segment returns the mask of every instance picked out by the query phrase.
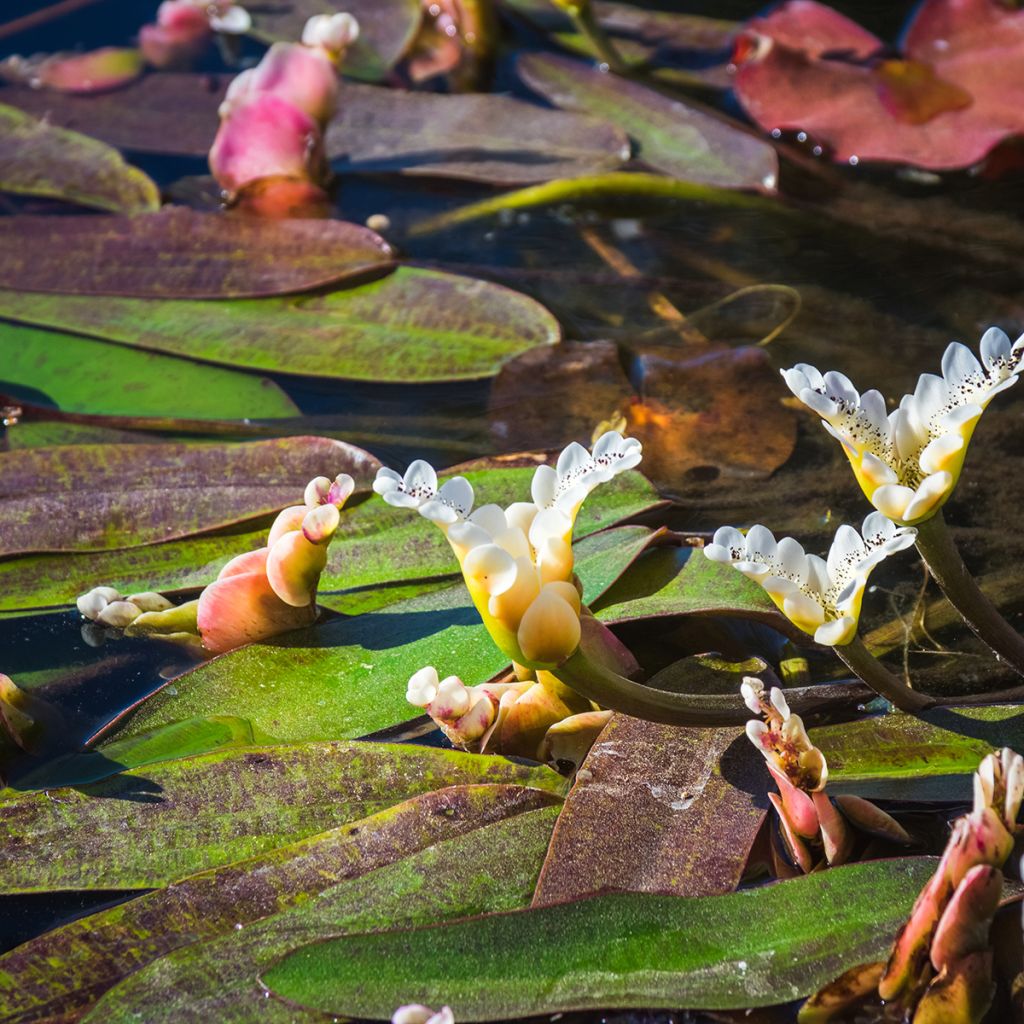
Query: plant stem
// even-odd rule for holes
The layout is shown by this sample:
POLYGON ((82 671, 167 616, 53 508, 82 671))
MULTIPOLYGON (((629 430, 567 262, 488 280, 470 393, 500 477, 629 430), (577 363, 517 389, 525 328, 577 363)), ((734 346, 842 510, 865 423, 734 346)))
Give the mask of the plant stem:
MULTIPOLYGON (((659 690, 628 679, 589 659, 580 648, 551 673, 562 682, 603 708, 615 710, 645 720, 674 725, 699 726, 722 726, 743 724, 753 716, 739 695, 684 694, 659 690)), ((852 704, 861 703, 870 696, 870 690, 857 684, 828 684, 785 690, 787 699, 793 712, 805 714, 827 709, 833 710, 841 703, 852 704)), ((935 703, 930 699, 914 693, 915 701, 925 706, 935 703)))
POLYGON ((588 40, 601 60, 615 73, 625 75, 631 71, 629 65, 621 55, 600 23, 595 14, 590 0, 581 0, 568 6, 561 5, 569 14, 576 27, 588 40))
POLYGON ((855 637, 849 644, 834 646, 834 651, 847 666, 869 686, 901 710, 914 713, 935 705, 935 700, 908 687, 869 652, 859 637, 855 637))
POLYGON ((965 566, 941 512, 917 526, 917 547, 928 568, 948 599, 979 638, 1019 673, 1024 674, 1024 638, 1009 625, 992 602, 986 597, 965 566))

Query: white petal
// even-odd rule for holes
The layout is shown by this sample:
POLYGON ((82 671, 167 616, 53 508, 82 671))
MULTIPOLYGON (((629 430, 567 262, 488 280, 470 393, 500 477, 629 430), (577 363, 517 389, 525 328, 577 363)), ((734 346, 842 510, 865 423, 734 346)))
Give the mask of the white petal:
POLYGON ((791 713, 784 692, 778 687, 772 687, 769 698, 771 704, 779 713, 784 719, 788 719, 791 713))
POLYGON ((463 562, 463 573, 467 580, 474 583, 490 595, 502 594, 515 583, 517 570, 515 560, 503 549, 491 543, 487 543, 472 548, 467 554, 463 562))
POLYGON ((454 675, 445 678, 438 686, 436 695, 432 703, 440 706, 439 711, 444 718, 459 718, 469 710, 471 701, 470 693, 460 678, 454 675))
POLYGON ((980 350, 983 363, 990 371, 998 361, 1007 359, 1011 353, 1011 347, 1009 338, 1003 330, 993 327, 987 330, 981 339, 980 350))
POLYGON ((855 405, 859 404, 860 395, 847 376, 838 371, 829 371, 824 376, 824 383, 828 393, 838 397, 851 404, 855 405))
POLYGON ((807 574, 804 584, 804 589, 813 594, 824 596, 830 588, 831 582, 829 571, 826 561, 816 554, 810 554, 806 556, 807 574))
POLYGON ((537 507, 543 509, 549 507, 553 504, 558 483, 558 475, 553 467, 546 465, 537 467, 531 483, 531 495, 537 507))
POLYGON ((949 345, 943 355, 941 363, 942 374, 951 389, 966 381, 973 381, 984 376, 981 365, 970 349, 960 343, 954 342, 949 345))
POLYGON ((783 611, 786 616, 803 628, 805 623, 820 624, 824 619, 824 612, 819 602, 804 593, 797 591, 786 596, 783 605, 783 611))
POLYGON ((711 545, 721 547, 734 554, 730 554, 730 559, 742 558, 746 550, 746 539, 740 531, 730 526, 724 526, 715 531, 711 545))
POLYGON ((879 511, 875 511, 866 515, 861 528, 861 532, 866 543, 870 546, 874 546, 890 539, 895 536, 899 528, 887 517, 879 511))
POLYGON ((437 498, 427 501, 419 507, 419 512, 424 518, 441 525, 451 525, 459 522, 459 517, 455 510, 437 498))
POLYGON ((898 477, 895 471, 887 464, 870 452, 866 450, 862 455, 860 464, 861 472, 873 485, 878 486, 898 483, 898 477))
POLYGON ((908 518, 905 513, 908 507, 915 497, 915 493, 911 488, 900 485, 884 485, 876 489, 871 496, 871 502, 879 511, 890 519, 899 520, 904 520, 908 518))
POLYGON ((538 513, 531 524, 529 532, 529 541, 537 550, 549 539, 555 539, 564 540, 571 531, 572 523, 568 516, 556 508, 547 508, 538 513))
POLYGON ((434 497, 437 492, 437 474, 433 467, 423 460, 415 460, 408 468, 403 478, 403 491, 413 498, 423 500, 434 497))
POLYGON ((806 581, 808 569, 806 555, 802 546, 794 539, 790 537, 784 537, 778 543, 777 553, 780 565, 789 575, 801 582, 806 581))
POLYGON ((827 558, 828 573, 830 577, 837 578, 838 574, 846 572, 864 556, 865 552, 864 543, 859 533, 851 526, 844 524, 836 530, 827 558))
POLYGON ((962 436, 956 433, 950 433, 934 438, 922 451, 918 461, 922 470, 927 474, 939 472, 945 469, 952 457, 964 449, 965 442, 962 436))
POLYGON ((755 677, 745 677, 741 685, 741 694, 746 705, 754 714, 761 714, 761 701, 763 697, 764 690, 764 686, 763 682, 755 677))
MULTIPOLYGON (((763 741, 764 736, 769 730, 765 723, 759 719, 750 719, 746 724, 745 730, 748 738, 754 746, 767 756, 768 752, 765 749, 763 741)), ((756 709, 759 713, 760 708, 756 709)))
POLYGON ((802 402, 824 419, 831 419, 837 416, 839 412, 839 407, 829 396, 810 389, 804 389, 798 396, 802 402))
POLYGON ((469 551, 481 545, 490 543, 491 539, 487 532, 475 524, 468 521, 462 521, 452 525, 448 532, 448 540, 463 552, 463 556, 469 551))
POLYGON ((481 527, 493 538, 504 532, 508 527, 506 516, 501 507, 495 504, 488 504, 477 509, 469 518, 471 522, 481 527))
POLYGON ((849 616, 844 616, 835 620, 824 623, 817 628, 814 634, 814 639, 817 643, 828 646, 834 646, 849 643, 853 638, 856 632, 856 620, 849 616))
POLYGON ((425 666, 412 675, 408 681, 406 698, 409 703, 419 707, 425 707, 430 704, 436 695, 439 682, 438 674, 435 668, 431 666, 425 666))
POLYGON ((918 488, 913 499, 906 509, 903 518, 909 522, 927 515, 949 494, 952 489, 954 481, 952 475, 948 472, 937 472, 927 477, 918 488))
POLYGON ((524 534, 528 534, 532 522, 538 511, 537 505, 530 502, 517 502, 508 506, 505 512, 506 521, 509 527, 520 529, 524 534))
POLYGON ((385 467, 381 467, 378 471, 375 479, 373 483, 373 490, 378 494, 383 495, 393 490, 402 484, 403 480, 402 476, 392 469, 385 467))
POLYGON ((525 533, 520 528, 509 528, 493 536, 493 541, 509 553, 516 560, 522 558, 529 560, 531 555, 529 542, 525 533))
POLYGON ((214 31, 229 34, 243 34, 249 31, 252 26, 252 20, 248 11, 241 7, 235 5, 227 9, 223 15, 215 15, 210 18, 210 26, 214 31))
POLYGON ((474 500, 474 493, 471 484, 464 477, 458 476, 447 481, 440 489, 437 495, 438 499, 450 507, 461 517, 467 517, 472 509, 474 500))
POLYGON ((775 557, 777 550, 777 543, 773 534, 765 527, 759 524, 750 528, 746 537, 745 549, 749 560, 768 561, 775 557))
POLYGON ((860 399, 860 406, 873 427, 880 431, 883 435, 887 435, 889 426, 888 413, 884 397, 878 390, 873 389, 864 393, 860 399))
POLYGON ((591 462, 591 455, 582 445, 574 441, 569 444, 559 455, 556 465, 556 471, 560 480, 572 474, 577 474, 583 469, 588 468, 591 462))
POLYGON ((716 562, 729 563, 734 563, 733 552, 727 547, 713 542, 704 546, 703 551, 706 557, 716 562))

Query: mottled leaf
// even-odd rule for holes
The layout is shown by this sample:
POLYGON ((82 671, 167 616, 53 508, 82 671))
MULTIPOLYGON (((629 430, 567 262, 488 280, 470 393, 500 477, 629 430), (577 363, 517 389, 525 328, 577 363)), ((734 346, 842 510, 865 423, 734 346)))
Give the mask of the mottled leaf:
POLYGON ((423 16, 421 0, 298 0, 285 0, 281 3, 253 8, 253 36, 263 42, 285 41, 291 42, 301 37, 303 27, 312 15, 343 10, 354 15, 360 26, 359 37, 345 54, 342 71, 347 76, 370 81, 382 81, 409 49, 419 30, 423 16))
POLYGON ((779 168, 774 149, 744 130, 679 100, 671 99, 644 86, 570 59, 546 54, 529 54, 518 59, 517 70, 528 86, 559 107, 595 114, 623 128, 637 144, 637 157, 648 166, 685 181, 721 187, 774 192, 779 168))
POLYGON ((485 825, 465 835, 431 845, 395 863, 330 888, 313 899, 214 942, 203 942, 183 948, 130 976, 106 996, 88 1019, 94 1022, 164 1021, 175 1024, 249 1024, 254 1018, 273 1024, 303 1024, 323 1018, 266 996, 257 974, 295 947, 297 940, 360 932, 383 926, 412 926, 489 912, 527 907, 557 814, 558 806, 521 813, 508 820, 485 825))
POLYGON ((526 767, 500 758, 406 745, 337 742, 233 749, 138 768, 88 786, 24 794, 0 793, 0 890, 10 893, 26 891, 153 888, 211 868, 256 855, 378 812, 412 796, 448 786, 483 783, 525 786, 557 794, 565 787, 562 777, 544 767, 526 767))
POLYGON ((193 443, 114 445, 80 445, 0 453, 0 553, 108 549, 146 544, 209 531, 297 503, 310 477, 349 471, 365 486, 378 463, 367 453, 346 443, 320 438, 300 437, 240 444, 193 443))
POLYGON ((615 714, 589 752, 560 817, 540 879, 534 905, 566 902, 605 891, 648 892, 698 897, 732 891, 738 885, 751 848, 764 819, 768 776, 760 754, 748 743, 742 729, 673 728, 615 714))
POLYGON ((267 418, 297 416, 300 411, 274 381, 150 353, 143 353, 66 334, 55 334, 0 322, 0 393, 52 405, 63 411, 125 416, 219 419, 267 418))
POLYGON ((405 268, 374 282, 325 295, 218 302, 177 301, 0 292, 0 315, 53 327, 60 327, 143 348, 241 368, 330 378, 417 383, 481 378, 493 375, 508 360, 532 347, 555 344, 561 336, 557 320, 534 300, 496 284, 450 274, 412 268, 405 268))
MULTIPOLYGON (((119 153, 100 141, 55 126, 0 103, 0 191, 58 199, 120 214, 139 214, 158 209, 159 195, 156 185, 141 171, 125 163, 119 153)), ((8 268, 17 264, 12 253, 0 262, 3 278, 8 278, 8 268)), ((5 251, 11 243, 5 239, 1 246, 5 251)), ((60 223, 69 224, 69 220, 62 218, 60 223)))
POLYGON ((220 298, 282 294, 313 289, 388 266, 392 253, 389 246, 370 229, 337 220, 264 220, 260 218, 197 212, 183 208, 169 208, 143 217, 64 217, 21 215, 0 219, 0 281, 15 290, 146 297, 220 298))
POLYGON ((435 844, 469 834, 486 825, 559 802, 554 794, 514 785, 465 785, 449 787, 413 798, 372 816, 206 873, 188 877, 170 887, 57 929, 0 958, 0 1001, 6 1014, 30 1013, 39 1016, 82 1011, 119 980, 165 954, 192 943, 205 942, 245 929, 256 921, 291 910, 344 883, 435 844))
POLYGON ((881 957, 936 864, 930 857, 847 866, 760 888, 717 896, 685 898, 636 894, 603 896, 558 906, 490 916, 416 932, 398 931, 352 936, 303 947, 260 975, 275 996, 337 1015, 385 1019, 393 1012, 396 993, 404 1000, 451 1006, 457 1019, 484 1021, 583 1009, 650 1008, 745 1008, 785 1002, 807 994, 852 964, 881 957))

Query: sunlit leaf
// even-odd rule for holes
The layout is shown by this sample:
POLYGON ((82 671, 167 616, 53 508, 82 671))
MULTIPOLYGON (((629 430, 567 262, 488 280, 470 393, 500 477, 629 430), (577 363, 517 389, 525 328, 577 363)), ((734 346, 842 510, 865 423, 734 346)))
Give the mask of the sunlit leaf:
MULTIPOLYGON (((0 191, 58 199, 120 214, 141 214, 159 208, 159 195, 156 185, 141 171, 125 163, 119 153, 95 139, 55 126, 0 103, 0 191)), ((7 251, 12 243, 5 238, 1 244, 5 254, 0 263, 3 278, 12 280, 26 254, 23 247, 16 253, 7 251)), ((69 220, 61 218, 61 223, 67 225, 69 220)))
MULTIPOLYGON (((346 882, 434 845, 474 833, 487 825, 560 802, 554 794, 516 785, 460 785, 426 793, 375 814, 245 860, 179 881, 169 890, 161 890, 49 933, 0 959, 0 997, 6 1013, 29 1012, 39 1015, 83 1010, 120 979, 179 947, 236 933, 269 916, 300 918, 294 911, 326 892, 330 898, 346 882)), ((249 945, 249 935, 236 939, 236 945, 249 945)))
POLYGON ((196 212, 182 208, 169 208, 144 217, 91 217, 11 216, 0 220, 0 278, 7 287, 32 291, 155 297, 214 298, 273 295, 312 289, 388 266, 392 254, 389 246, 369 229, 342 221, 276 220, 196 212))
POLYGON ((23 794, 7 791, 0 795, 0 834, 5 838, 0 853, 0 890, 9 893, 58 889, 153 888, 211 868, 256 855, 376 813, 410 797, 446 786, 484 783, 526 786, 558 795, 565 781, 549 768, 520 766, 504 759, 415 746, 362 743, 313 743, 296 745, 238 748, 145 766, 87 786, 23 794))
POLYGON ((105 47, 83 54, 59 54, 44 59, 32 72, 32 83, 34 87, 43 87, 61 92, 80 94, 92 94, 122 87, 141 75, 145 67, 140 50, 125 48, 105 47))
POLYGON ((400 931, 352 936, 303 947, 260 975, 275 996, 337 1015, 383 1019, 390 1017, 395 996, 429 1005, 450 1005, 457 1019, 484 1021, 592 1008, 744 1008, 786 1002, 808 993, 853 964, 881 956, 934 867, 934 858, 914 858, 848 866, 757 889, 695 899, 637 894, 599 897, 559 906, 481 918, 416 932, 400 931))
POLYGON ((364 487, 378 463, 367 452, 338 441, 307 437, 255 442, 246 444, 186 443, 139 445, 81 445, 0 453, 0 553, 110 549, 151 543, 208 531, 275 511, 297 501, 310 477, 347 471, 357 476, 364 487), (74 515, 68 515, 68 503, 73 502, 74 515))
POLYGON ((202 419, 236 419, 298 416, 299 409, 276 384, 269 380, 151 353, 143 353, 66 334, 56 334, 0 322, 0 393, 29 397, 64 411, 133 416, 167 416, 202 419))

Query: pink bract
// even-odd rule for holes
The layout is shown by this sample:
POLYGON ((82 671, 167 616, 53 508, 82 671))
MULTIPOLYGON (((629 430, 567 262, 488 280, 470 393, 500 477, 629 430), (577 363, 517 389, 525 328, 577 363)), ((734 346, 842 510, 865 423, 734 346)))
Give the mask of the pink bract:
POLYGON ((841 162, 882 161, 938 170, 964 168, 980 162, 1001 140, 1024 133, 1024 11, 1004 7, 995 0, 925 0, 905 33, 902 60, 884 56, 884 43, 847 18, 812 0, 791 0, 766 16, 751 20, 736 46, 734 88, 747 114, 765 130, 803 131, 829 148, 834 159, 841 162))
POLYGON ((317 122, 324 124, 333 116, 337 102, 339 86, 337 70, 328 58, 319 50, 292 43, 275 43, 256 67, 238 78, 229 95, 229 103, 241 91, 241 99, 260 93, 271 93, 295 106, 317 122))

